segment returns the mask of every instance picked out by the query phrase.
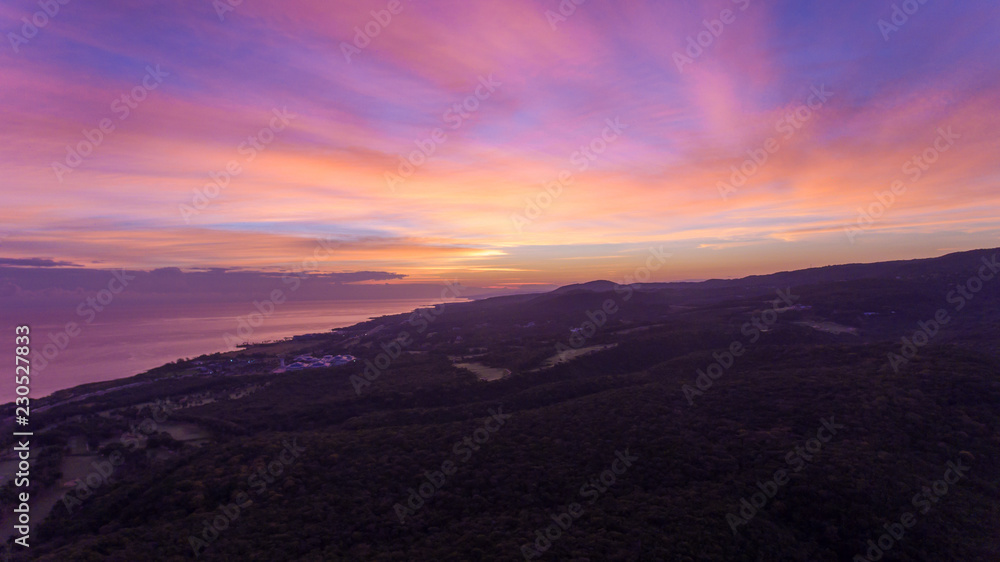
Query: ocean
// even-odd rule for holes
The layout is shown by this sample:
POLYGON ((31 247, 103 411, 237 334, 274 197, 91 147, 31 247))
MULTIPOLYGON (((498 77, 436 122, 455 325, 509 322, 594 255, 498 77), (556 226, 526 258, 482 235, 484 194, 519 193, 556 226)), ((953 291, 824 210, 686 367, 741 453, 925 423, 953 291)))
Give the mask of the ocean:
MULTIPOLYGON (((181 358, 192 358, 202 354, 233 350, 236 337, 241 317, 245 318, 257 310, 248 303, 146 305, 115 308, 110 306, 88 324, 71 310, 60 308, 52 310, 22 311, 5 315, 0 325, 0 352, 9 357, 13 372, 15 327, 24 323, 30 327, 31 364, 30 397, 36 399, 76 385, 128 377, 181 358), (79 329, 67 335, 65 327, 67 322, 75 322, 79 329)), ((280 305, 255 328, 248 339, 252 342, 280 339, 299 334, 324 332, 358 323, 373 317, 404 312, 446 301, 425 299, 396 299, 390 300, 319 301, 305 302, 289 301, 280 305)), ((15 398, 13 379, 0 386, 0 403, 12 402, 15 398)))

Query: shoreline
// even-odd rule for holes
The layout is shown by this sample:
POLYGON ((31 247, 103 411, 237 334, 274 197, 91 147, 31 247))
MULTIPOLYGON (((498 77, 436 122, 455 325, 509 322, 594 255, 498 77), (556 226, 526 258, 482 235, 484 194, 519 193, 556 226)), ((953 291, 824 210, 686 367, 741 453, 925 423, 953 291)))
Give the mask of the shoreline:
MULTIPOLYGON (((325 331, 304 331, 284 336, 279 339, 269 338, 254 342, 244 342, 240 345, 226 346, 220 336, 218 347, 213 351, 206 352, 193 356, 182 354, 167 361, 158 363, 144 370, 121 376, 100 380, 81 382, 53 390, 42 396, 30 396, 33 404, 38 404, 36 411, 42 412, 54 406, 84 399, 91 396, 102 395, 116 390, 153 382, 160 379, 142 380, 127 382, 138 377, 149 376, 152 372, 179 361, 220 354, 251 352, 254 348, 272 346, 292 342, 297 339, 329 335, 337 330, 348 330, 357 326, 382 318, 408 314, 418 309, 432 307, 443 304, 453 304, 477 300, 472 298, 462 298, 440 302, 430 302, 419 299, 399 299, 409 301, 408 308, 395 312, 367 316, 363 320, 337 325, 329 325, 325 331), (50 404, 54 398, 57 403, 50 404)), ((373 301, 350 300, 352 301, 303 301, 297 304, 304 306, 319 303, 330 305, 341 303, 372 303, 373 301)), ((13 412, 14 401, 11 399, 0 404, 0 408, 9 409, 13 412)), ((8 416, 4 415, 0 419, 0 423, 4 423, 8 416)))

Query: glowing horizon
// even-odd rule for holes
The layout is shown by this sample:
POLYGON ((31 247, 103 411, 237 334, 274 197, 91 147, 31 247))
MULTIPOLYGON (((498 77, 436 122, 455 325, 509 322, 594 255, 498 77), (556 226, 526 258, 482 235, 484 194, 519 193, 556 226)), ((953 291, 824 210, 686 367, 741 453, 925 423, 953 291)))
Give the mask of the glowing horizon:
POLYGON ((832 264, 916 258, 1000 245, 1000 191, 998 185, 1000 7, 984 0, 954 5, 929 1, 901 17, 890 2, 852 2, 814 6, 741 0, 700 2, 492 1, 471 3, 395 0, 336 3, 297 1, 276 6, 220 1, 145 4, 138 18, 134 2, 66 3, 31 35, 38 3, 0 5, 0 27, 9 41, 0 57, 4 177, 0 259, 53 259, 89 268, 282 269, 310 257, 317 239, 339 240, 336 256, 321 263, 320 271, 383 271, 406 276, 402 282, 450 280, 490 287, 515 287, 622 278, 640 266, 650 248, 663 248, 673 257, 651 280, 660 281, 732 277, 832 264))

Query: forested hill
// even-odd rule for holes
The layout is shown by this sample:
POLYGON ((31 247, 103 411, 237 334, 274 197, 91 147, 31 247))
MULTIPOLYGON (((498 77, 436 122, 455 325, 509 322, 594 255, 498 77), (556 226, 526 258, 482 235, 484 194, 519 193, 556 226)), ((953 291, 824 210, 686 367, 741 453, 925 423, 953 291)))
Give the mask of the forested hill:
MULTIPOLYGON (((56 489, 58 500, 49 518, 33 525, 31 560, 449 560, 890 561, 1000 560, 1000 281, 997 249, 923 260, 828 267, 727 281, 623 285, 603 281, 545 293, 439 306, 281 343, 180 361, 129 379, 63 392, 32 420, 48 426, 36 436, 38 498, 56 489), (358 360, 343 366, 271 373, 301 355, 351 354, 358 360), (117 461, 110 476, 65 485, 74 458, 117 461)), ((3 488, 4 518, 10 515, 11 487, 3 488)))

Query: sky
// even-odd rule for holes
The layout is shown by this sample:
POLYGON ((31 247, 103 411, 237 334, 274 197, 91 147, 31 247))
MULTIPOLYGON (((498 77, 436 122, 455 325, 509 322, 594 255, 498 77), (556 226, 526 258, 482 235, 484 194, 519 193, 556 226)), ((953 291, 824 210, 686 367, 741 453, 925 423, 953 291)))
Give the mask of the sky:
POLYGON ((1000 245, 1000 6, 993 0, 902 2, 871 0, 829 2, 740 0, 602 1, 597 0, 369 1, 54 1, 4 0, 0 5, 0 165, 0 265, 43 287, 69 268, 265 273, 302 269, 364 283, 438 283, 449 279, 485 288, 526 289, 599 279, 628 280, 656 253, 670 257, 646 273, 653 282, 740 276, 832 264, 919 258, 1000 245))

